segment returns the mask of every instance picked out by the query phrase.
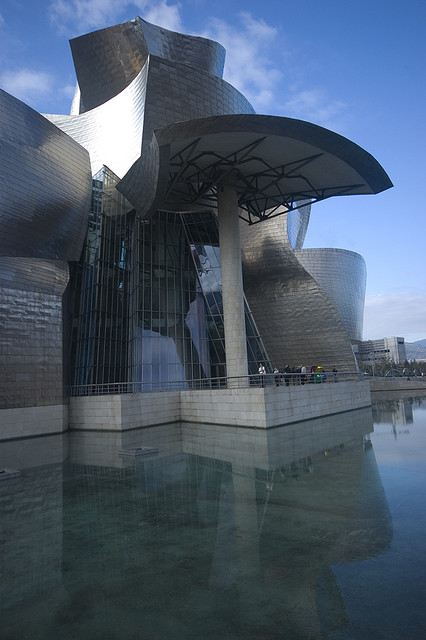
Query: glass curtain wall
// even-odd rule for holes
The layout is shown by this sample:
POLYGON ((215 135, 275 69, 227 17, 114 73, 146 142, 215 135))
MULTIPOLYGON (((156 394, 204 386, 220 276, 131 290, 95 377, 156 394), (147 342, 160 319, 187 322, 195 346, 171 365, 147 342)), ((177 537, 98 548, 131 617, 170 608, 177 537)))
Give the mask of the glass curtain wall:
POLYGON ((93 178, 92 203, 86 240, 80 263, 74 267, 73 280, 74 310, 71 360, 74 372, 74 385, 95 385, 127 381, 128 377, 128 350, 129 332, 128 328, 129 300, 130 252, 133 228, 135 223, 135 215, 128 203, 115 188, 118 178, 106 167, 93 178))
POLYGON ((190 251, 179 214, 161 211, 148 221, 138 220, 136 227, 135 250, 135 261, 133 273, 132 300, 135 306, 132 310, 133 362, 132 380, 142 384, 138 389, 146 391, 167 388, 187 388, 187 381, 203 378, 197 350, 191 338, 191 334, 186 322, 186 318, 190 311, 191 304, 196 300, 196 276, 190 251))
MULTIPOLYGON (((116 383, 133 383, 120 389, 141 391, 192 388, 225 384, 226 366, 217 219, 212 212, 178 213, 159 211, 149 220, 142 219, 131 210, 129 203, 114 189, 118 178, 105 168, 94 180, 92 207, 87 238, 81 262, 75 270, 73 281, 76 302, 73 329, 73 345, 74 383, 76 387, 116 383)), ((259 361, 268 362, 264 348, 252 317, 246 304, 246 321, 249 373, 256 374, 259 361)))
MULTIPOLYGON (((207 338, 210 367, 209 373, 211 377, 226 376, 224 329, 223 317, 219 238, 218 225, 216 216, 210 212, 192 214, 186 213, 182 217, 198 277, 198 284, 200 295, 204 300, 204 323, 197 325, 204 328, 207 338)), ((258 372, 259 361, 266 363, 268 371, 272 371, 267 355, 253 318, 246 301, 244 301, 248 360, 248 374, 254 374, 258 372)))

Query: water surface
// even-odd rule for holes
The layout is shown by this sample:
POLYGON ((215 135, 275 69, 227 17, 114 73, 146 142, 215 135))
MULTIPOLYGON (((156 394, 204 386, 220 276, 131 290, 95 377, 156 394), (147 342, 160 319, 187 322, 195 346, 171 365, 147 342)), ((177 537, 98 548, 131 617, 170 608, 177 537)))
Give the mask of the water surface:
POLYGON ((426 637, 426 506, 425 502, 426 450, 426 399, 380 397, 372 408, 267 431, 195 425, 173 425, 118 434, 83 432, 2 443, 0 447, 0 467, 20 470, 20 477, 0 481, 0 607, 2 640, 141 639, 279 639, 422 639, 426 637), (150 453, 140 456, 122 455, 139 447, 151 447, 150 453))

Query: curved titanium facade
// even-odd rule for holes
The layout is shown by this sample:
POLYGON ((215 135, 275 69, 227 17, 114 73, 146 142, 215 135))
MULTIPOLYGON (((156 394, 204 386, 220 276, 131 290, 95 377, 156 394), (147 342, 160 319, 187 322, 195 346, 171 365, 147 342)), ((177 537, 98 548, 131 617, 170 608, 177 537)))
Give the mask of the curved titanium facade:
MULTIPOLYGON (((186 65, 211 75, 222 77, 225 57, 225 50, 220 44, 208 39, 181 34, 164 29, 138 18, 131 21, 84 35, 70 41, 80 92, 81 105, 79 113, 90 110, 103 104, 123 91, 138 75, 149 56, 171 60, 178 66, 186 65)), ((176 79, 172 84, 179 88, 180 84, 176 79)), ((159 97, 161 92, 156 92, 159 97)))
POLYGON ((61 404, 63 400, 63 295, 69 279, 68 261, 79 259, 86 232, 91 195, 91 178, 88 152, 43 117, 7 93, 0 91, 0 112, 1 116, 0 139, 0 206, 2 230, 0 245, 0 357, 2 362, 0 378, 0 409, 61 404))
POLYGON ((302 249, 304 242, 309 222, 311 209, 310 203, 306 204, 306 205, 287 213, 287 232, 289 241, 291 248, 295 250, 302 249))
POLYGON ((212 41, 171 33, 139 19, 74 39, 71 43, 81 97, 81 113, 68 116, 48 115, 49 119, 90 151, 93 175, 105 165, 121 179, 139 158, 142 150, 150 144, 154 130, 179 121, 231 113, 252 113, 253 109, 244 96, 220 77, 223 69, 224 48, 212 41), (178 49, 180 54, 169 59, 178 49))
POLYGON ((88 150, 90 155, 92 176, 101 170, 104 165, 109 167, 117 176, 123 176, 140 155, 144 118, 144 113, 148 65, 146 64, 132 82, 118 95, 105 103, 79 115, 45 115, 48 119, 88 150))
POLYGON ((84 113, 104 104, 116 96, 129 86, 140 73, 148 57, 148 51, 141 30, 135 20, 90 33, 72 40, 70 42, 80 93, 80 105, 78 113, 84 113))
POLYGON ((252 227, 241 224, 244 284, 245 294, 272 364, 280 369, 288 365, 292 367, 321 365, 330 371, 334 366, 339 370, 352 371, 356 368, 348 332, 336 306, 319 282, 308 272, 297 258, 288 241, 286 227, 286 216, 281 216, 252 227))
POLYGON ((337 310, 352 342, 362 340, 364 303, 365 299, 366 277, 366 267, 364 259, 358 253, 340 249, 306 249, 295 251, 295 256, 303 266, 325 291, 337 310))
POLYGON ((59 260, 78 260, 86 232, 87 220, 91 194, 91 177, 88 153, 72 139, 42 116, 12 96, 0 90, 0 110, 1 118, 0 139, 0 178, 1 182, 0 205, 2 232, 0 239, 0 256, 32 257, 59 260))
POLYGON ((0 409, 62 404, 64 399, 63 386, 63 315, 62 311, 63 295, 69 279, 68 266, 66 262, 26 258, 4 258, 0 259, 0 362, 0 409))
POLYGON ((225 50, 223 46, 216 42, 209 39, 173 32, 158 26, 151 24, 140 18, 137 19, 143 34, 150 54, 166 59, 173 60, 177 63, 191 66, 197 68, 210 74, 222 77, 224 68, 225 58, 225 50))

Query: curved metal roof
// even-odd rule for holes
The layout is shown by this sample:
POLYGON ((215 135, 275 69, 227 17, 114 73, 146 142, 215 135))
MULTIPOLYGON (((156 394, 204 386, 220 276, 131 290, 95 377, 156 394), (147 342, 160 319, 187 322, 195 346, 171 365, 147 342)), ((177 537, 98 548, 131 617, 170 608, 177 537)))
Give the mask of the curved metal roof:
MULTIPOLYGON (((172 124, 156 131, 151 150, 158 145, 159 153, 157 186, 155 200, 151 202, 150 213, 155 208, 168 208, 179 209, 215 200, 215 189, 222 183, 232 182, 238 194, 239 205, 246 214, 241 216, 251 224, 280 213, 284 210, 292 210, 309 200, 314 202, 338 195, 375 194, 391 187, 392 183, 380 164, 367 152, 349 140, 329 130, 304 121, 282 117, 251 114, 217 116, 172 124)), ((125 187, 124 196, 131 185, 132 196, 137 199, 137 185, 133 183, 132 174, 140 173, 132 168, 120 187, 125 187)), ((142 197, 146 214, 148 203, 142 197)), ((142 157, 139 162, 146 163, 147 159, 142 157)))

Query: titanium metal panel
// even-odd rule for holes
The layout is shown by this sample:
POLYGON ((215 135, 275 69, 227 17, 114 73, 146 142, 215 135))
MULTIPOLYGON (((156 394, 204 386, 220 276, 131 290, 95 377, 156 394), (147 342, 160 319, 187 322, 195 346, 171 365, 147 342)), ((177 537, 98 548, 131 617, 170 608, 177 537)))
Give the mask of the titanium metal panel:
POLYGON ((89 151, 91 160, 92 174, 94 175, 105 165, 121 178, 140 157, 142 148, 146 148, 151 141, 153 130, 183 120, 236 112, 253 113, 253 108, 243 95, 223 80, 204 71, 154 56, 150 56, 137 76, 126 88, 106 102, 83 114, 66 116, 58 115, 46 115, 47 118, 89 151))
POLYGON ((87 149, 90 155, 92 176, 96 174, 105 165, 119 177, 123 177, 127 171, 140 156, 141 151, 148 63, 146 63, 135 79, 130 83, 128 87, 115 97, 88 112, 77 115, 47 115, 45 116, 81 145, 87 149))
POLYGON ((84 35, 70 41, 81 96, 80 113, 94 109, 117 95, 127 87, 139 74, 149 55, 155 56, 175 61, 179 65, 188 65, 209 74, 222 76, 226 50, 219 44, 209 39, 176 33, 148 23, 140 18, 137 19, 84 35))
POLYGON ((217 76, 222 77, 225 59, 225 50, 223 46, 216 42, 205 38, 178 33, 163 28, 149 23, 139 17, 138 19, 150 54, 160 57, 175 61, 177 63, 187 65, 217 76))
POLYGON ((61 404, 63 400, 63 354, 62 299, 69 277, 67 261, 79 259, 86 233, 91 196, 91 179, 89 157, 84 149, 45 118, 9 94, 0 91, 1 126, 0 131, 0 217, 2 225, 0 250, 0 408, 24 407, 61 404))
POLYGON ((133 82, 140 72, 148 57, 148 50, 138 21, 134 20, 87 34, 71 40, 70 44, 81 95, 80 114, 98 107, 117 95, 133 82))
POLYGON ((366 279, 366 267, 364 259, 357 253, 341 249, 317 248, 319 249, 306 249, 295 251, 295 256, 304 267, 315 279, 324 290, 336 308, 348 332, 351 341, 362 340, 366 279))
POLYGON ((35 257, 44 259, 75 260, 79 259, 86 231, 91 195, 91 179, 89 157, 86 150, 42 116, 14 97, 0 90, 0 218, 2 226, 0 241, 0 255, 7 256, 35 257))
POLYGON ((28 258, 0 257, 0 287, 5 288, 12 288, 17 291, 33 291, 39 293, 48 293, 58 296, 62 296, 68 283, 69 277, 69 271, 68 264, 62 261, 44 260, 28 258))
POLYGON ((253 226, 241 224, 244 288, 245 294, 272 364, 281 369, 287 365, 294 368, 304 364, 309 370, 312 365, 321 365, 330 370, 334 367, 341 371, 355 371, 355 362, 348 333, 334 304, 321 286, 302 266, 292 250, 287 238, 286 225, 286 216, 280 216, 253 226))
POLYGON ((59 404, 63 403, 63 364, 62 297, 69 278, 67 262, 52 261, 24 258, 0 258, 0 409, 59 404))
POLYGON ((144 139, 150 141, 153 131, 174 123, 224 114, 249 113, 253 114, 254 110, 248 100, 234 87, 220 78, 197 68, 191 68, 178 62, 164 59, 150 55, 146 100, 144 132, 144 139))
POLYGON ((159 173, 160 159, 160 153, 157 141, 153 134, 151 142, 146 148, 142 155, 129 170, 121 181, 118 183, 117 188, 136 209, 139 213, 147 211, 153 206, 157 193, 157 185, 159 173))
MULTIPOLYGON (((147 64, 146 99, 144 110, 143 141, 143 153, 132 166, 117 187, 140 213, 150 209, 157 194, 157 183, 160 171, 160 158, 157 141, 153 135, 154 130, 178 121, 187 120, 220 114, 239 113, 253 113, 253 108, 243 95, 223 80, 193 68, 188 74, 188 68, 173 62, 151 56, 147 64)), ((122 173, 115 172, 121 177, 122 173)))
POLYGON ((309 222, 311 209, 311 204, 309 203, 304 206, 302 206, 298 209, 288 212, 287 217, 287 228, 288 238, 291 246, 294 250, 303 248, 303 246, 309 222))

